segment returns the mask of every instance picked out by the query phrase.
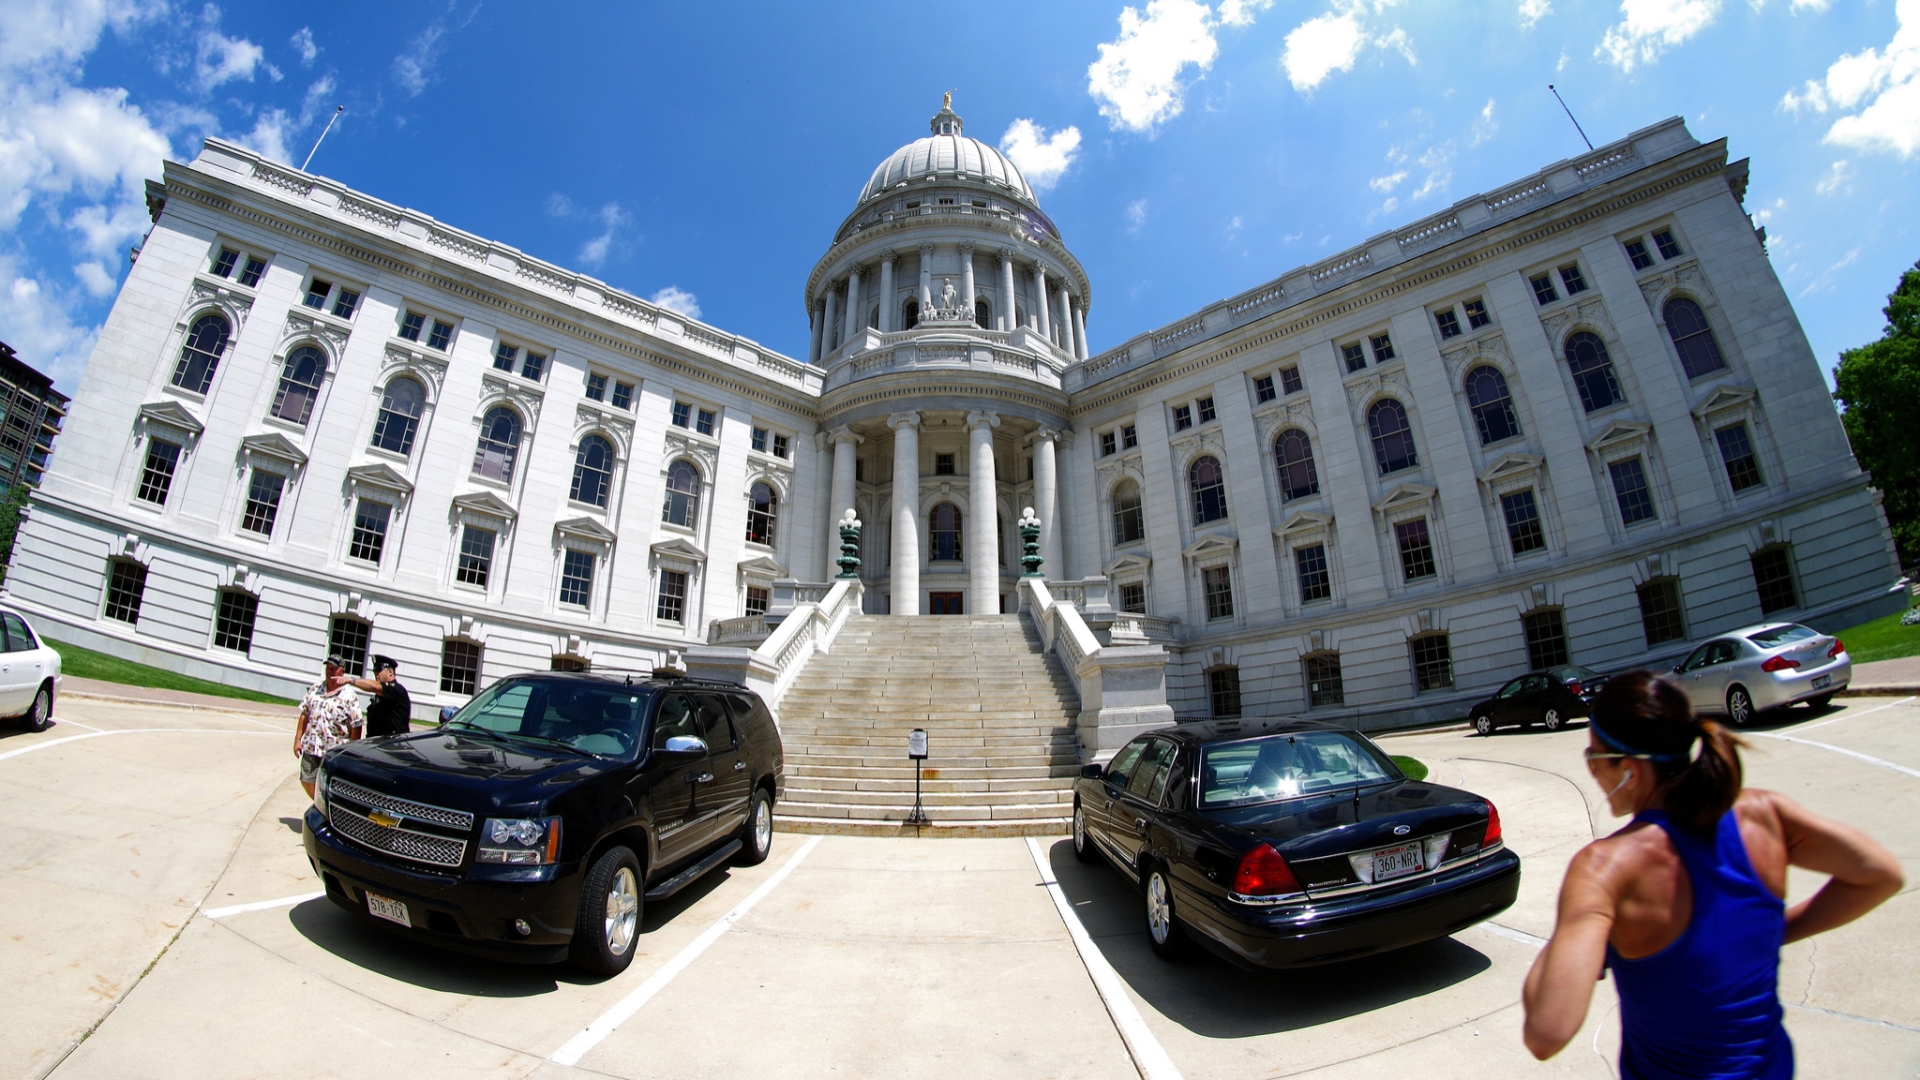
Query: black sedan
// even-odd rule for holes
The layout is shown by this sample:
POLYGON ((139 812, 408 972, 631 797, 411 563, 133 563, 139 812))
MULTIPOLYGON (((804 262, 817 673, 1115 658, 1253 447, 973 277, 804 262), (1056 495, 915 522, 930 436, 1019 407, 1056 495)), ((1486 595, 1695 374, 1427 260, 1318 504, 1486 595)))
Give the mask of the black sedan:
POLYGON ((1501 726, 1527 726, 1537 722, 1550 731, 1558 730, 1567 720, 1590 716, 1590 704, 1608 681, 1608 677, 1588 668, 1572 665, 1563 665, 1534 671, 1512 679, 1490 698, 1476 704, 1469 714, 1473 728, 1481 735, 1488 735, 1501 726))
POLYGON ((1502 844, 1499 815, 1489 801, 1465 791, 1411 780, 1369 739, 1350 728, 1294 719, 1209 721, 1148 732, 1124 746, 1106 766, 1086 765, 1074 789, 1073 844, 1082 862, 1106 858, 1143 889, 1147 930, 1154 952, 1173 960, 1198 944, 1243 967, 1289 968, 1350 959, 1449 935, 1510 907, 1519 888, 1520 860, 1502 844))

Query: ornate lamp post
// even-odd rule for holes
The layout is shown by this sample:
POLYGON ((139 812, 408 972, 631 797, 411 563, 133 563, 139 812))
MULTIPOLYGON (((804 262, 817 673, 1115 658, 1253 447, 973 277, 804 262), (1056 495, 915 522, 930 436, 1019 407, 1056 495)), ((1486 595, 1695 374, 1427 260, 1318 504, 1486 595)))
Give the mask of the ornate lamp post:
POLYGON ((841 553, 836 561, 842 571, 836 577, 844 579, 858 579, 861 560, 858 555, 862 523, 857 518, 854 509, 848 509, 841 520, 839 527, 839 534, 841 538, 841 553))
POLYGON ((1024 569, 1023 577, 1032 578, 1044 577, 1040 569, 1043 560, 1038 549, 1038 539, 1040 532, 1040 521, 1032 507, 1026 507, 1017 524, 1018 531, 1022 539, 1023 551, 1020 561, 1024 569))

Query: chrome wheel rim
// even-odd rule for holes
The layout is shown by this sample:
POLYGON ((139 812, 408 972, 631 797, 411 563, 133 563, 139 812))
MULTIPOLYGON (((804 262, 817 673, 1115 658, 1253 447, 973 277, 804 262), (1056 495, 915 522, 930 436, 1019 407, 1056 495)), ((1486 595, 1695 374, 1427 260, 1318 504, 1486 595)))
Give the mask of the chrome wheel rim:
POLYGON ((1751 712, 1751 704, 1747 695, 1743 691, 1737 690, 1730 695, 1729 709, 1730 717, 1735 725, 1744 725, 1749 719, 1751 712))
POLYGON ((605 906, 604 933, 608 948, 615 956, 624 955, 631 946, 637 929, 639 906, 639 896, 636 878, 632 870, 624 866, 617 870, 608 889, 605 906))
POLYGON ((1150 875, 1147 888, 1147 909, 1149 928, 1155 942, 1163 944, 1168 940, 1171 923, 1171 905, 1165 880, 1159 872, 1150 875))
POLYGON ((1561 724, 1561 719, 1557 710, 1549 708, 1543 715, 1543 723, 1547 730, 1557 730, 1561 724))
POLYGON ((1081 807, 1075 806, 1072 819, 1073 840, 1076 850, 1085 850, 1087 842, 1084 820, 1084 813, 1081 807))
POLYGON ((1483 735, 1490 735, 1493 726, 1489 717, 1477 717, 1474 722, 1474 726, 1477 732, 1483 735))
POLYGON ((31 719, 36 723, 44 723, 51 708, 46 689, 42 688, 35 696, 31 719))
POLYGON ((763 854, 769 850, 773 831, 769 806, 764 800, 756 800, 754 810, 753 837, 756 854, 763 854))

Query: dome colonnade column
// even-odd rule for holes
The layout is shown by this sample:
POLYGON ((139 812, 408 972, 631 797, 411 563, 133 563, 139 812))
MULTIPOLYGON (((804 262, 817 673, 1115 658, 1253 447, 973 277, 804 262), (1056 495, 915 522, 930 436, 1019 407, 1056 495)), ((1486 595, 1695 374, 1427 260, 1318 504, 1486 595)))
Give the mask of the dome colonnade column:
POLYGON ((1036 300, 1035 329, 1044 338, 1051 338, 1048 299, 1047 274, 1043 264, 1035 262, 1032 272, 1032 278, 1036 300))
POLYGON ((976 614, 994 614, 1000 611, 997 489, 995 459, 993 449, 993 430, 1002 423, 996 412, 974 411, 967 415, 970 450, 970 520, 967 526, 967 559, 970 570, 971 592, 970 608, 976 614))
POLYGON ((1002 296, 1003 309, 999 323, 999 329, 1008 332, 1014 331, 1016 325, 1015 321, 1018 309, 1015 291, 1014 258, 1015 251, 1011 248, 1003 248, 999 251, 1000 269, 1000 281, 999 290, 1002 296))
POLYGON ((1056 446, 1060 433, 1051 427, 1041 427, 1032 435, 1035 513, 1040 517, 1041 531, 1039 540, 1043 572, 1056 576, 1064 572, 1061 560, 1062 535, 1059 523, 1059 508, 1056 453, 1056 446))
POLYGON ((964 308, 970 320, 974 316, 976 297, 975 279, 973 262, 974 246, 971 242, 962 242, 958 247, 962 276, 962 293, 964 301, 964 308))
POLYGON ((894 433, 894 463, 892 485, 893 533, 890 575, 891 615, 919 616, 919 571, 920 557, 918 492, 920 483, 919 432, 920 416, 916 411, 891 414, 886 421, 894 433))
POLYGON ((881 333, 893 332, 893 311, 895 304, 894 273, 897 257, 894 252, 889 251, 882 256, 881 263, 878 328, 881 333))
MULTIPOLYGON (((856 446, 862 440, 845 425, 831 431, 833 450, 829 508, 832 521, 837 524, 848 510, 855 509, 856 487, 856 446)), ((837 560, 838 548, 828 543, 827 559, 828 569, 826 580, 831 581, 839 571, 837 560)))
POLYGON ((862 267, 856 266, 850 271, 847 281, 847 304, 845 314, 845 326, 842 337, 843 342, 852 340, 863 325, 862 307, 860 293, 862 274, 862 267))
POLYGON ((823 354, 833 349, 836 343, 834 339, 837 333, 836 323, 839 311, 839 291, 830 284, 826 290, 825 314, 823 320, 824 331, 826 336, 823 341, 823 354))
POLYGON ((823 352, 823 342, 826 326, 826 313, 824 301, 818 301, 813 304, 811 311, 812 329, 808 364, 818 366, 823 352))

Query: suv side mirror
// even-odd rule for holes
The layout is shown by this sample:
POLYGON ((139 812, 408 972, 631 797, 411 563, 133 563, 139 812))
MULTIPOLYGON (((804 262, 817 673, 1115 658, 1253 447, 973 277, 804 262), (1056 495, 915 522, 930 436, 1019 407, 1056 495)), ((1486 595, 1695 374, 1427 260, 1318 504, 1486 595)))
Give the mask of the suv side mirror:
POLYGON ((709 748, 703 739, 692 736, 673 736, 668 738, 662 750, 665 754, 677 756, 699 756, 707 754, 709 748))
POLYGON ((1082 767, 1080 775, 1084 778, 1098 780, 1102 778, 1104 774, 1104 767, 1098 764, 1090 764, 1082 767))

